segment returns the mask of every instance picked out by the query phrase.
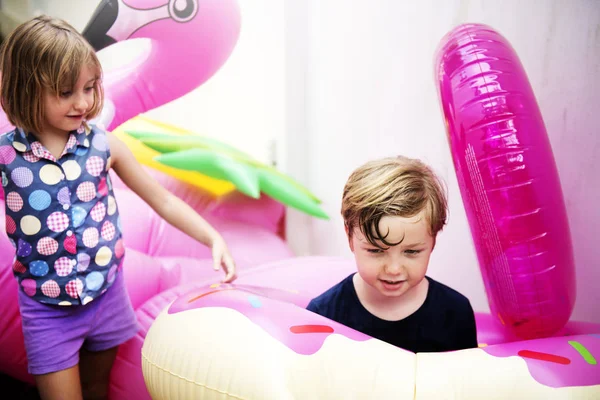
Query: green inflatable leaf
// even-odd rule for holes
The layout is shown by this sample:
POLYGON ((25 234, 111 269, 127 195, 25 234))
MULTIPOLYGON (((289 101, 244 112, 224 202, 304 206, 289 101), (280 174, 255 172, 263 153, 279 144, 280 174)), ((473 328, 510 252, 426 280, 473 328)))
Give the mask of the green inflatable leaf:
POLYGON ((273 174, 269 169, 258 169, 261 190, 272 198, 306 213, 310 215, 324 219, 329 219, 328 215, 324 212, 316 201, 312 197, 308 196, 304 190, 300 190, 297 185, 291 184, 287 178, 279 174, 273 174))
POLYGON ((269 170, 272 176, 276 176, 281 180, 285 180, 288 184, 296 187, 296 189, 303 192, 314 201, 320 204, 322 202, 303 186, 298 183, 291 178, 272 167, 259 162, 247 154, 238 150, 231 146, 213 139, 195 135, 176 135, 143 131, 138 131, 126 130, 127 134, 139 140, 145 145, 154 150, 161 153, 168 153, 188 150, 194 148, 203 148, 222 153, 240 161, 264 169, 269 170))
POLYGON ((247 154, 231 146, 213 139, 196 135, 176 135, 144 131, 126 130, 127 134, 140 141, 148 147, 160 153, 154 160, 168 166, 184 170, 196 171, 216 179, 226 180, 234 184, 239 191, 253 198, 258 198, 261 191, 282 203, 319 218, 328 219, 328 215, 323 211, 319 205, 321 201, 303 186, 291 178, 272 167, 257 161, 247 154))
POLYGON ((216 179, 226 180, 232 182, 239 191, 253 198, 259 198, 260 194, 259 181, 257 172, 247 164, 239 162, 225 155, 218 154, 213 151, 204 149, 195 148, 187 150, 159 155, 154 158, 157 161, 168 166, 184 170, 196 171, 216 179))
POLYGON ((204 148, 224 153, 233 157, 242 159, 245 161, 259 163, 249 155, 229 145, 210 138, 194 135, 175 135, 142 131, 126 131, 127 134, 139 140, 147 146, 160 153, 166 153, 185 150, 192 148, 204 148))

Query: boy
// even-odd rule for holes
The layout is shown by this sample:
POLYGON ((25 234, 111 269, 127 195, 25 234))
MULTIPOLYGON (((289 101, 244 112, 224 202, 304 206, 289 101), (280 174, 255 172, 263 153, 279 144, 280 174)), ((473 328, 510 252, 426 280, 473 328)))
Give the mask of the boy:
POLYGON ((341 210, 350 247, 355 257, 358 273, 352 274, 310 302, 307 309, 373 337, 413 352, 439 352, 477 347, 476 328, 473 310, 468 299, 456 291, 426 276, 429 259, 435 245, 436 237, 446 223, 447 201, 439 180, 428 166, 418 160, 394 156, 369 162, 353 171, 344 188, 341 210))

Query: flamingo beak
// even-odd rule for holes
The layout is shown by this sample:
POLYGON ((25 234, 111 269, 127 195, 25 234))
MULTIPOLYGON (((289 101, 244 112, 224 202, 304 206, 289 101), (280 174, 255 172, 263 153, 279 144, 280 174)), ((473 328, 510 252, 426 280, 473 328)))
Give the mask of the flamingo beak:
POLYGON ((82 33, 83 35, 93 48, 97 51, 116 43, 116 40, 106 34, 114 24, 117 18, 118 12, 118 0, 102 0, 96 9, 82 33))

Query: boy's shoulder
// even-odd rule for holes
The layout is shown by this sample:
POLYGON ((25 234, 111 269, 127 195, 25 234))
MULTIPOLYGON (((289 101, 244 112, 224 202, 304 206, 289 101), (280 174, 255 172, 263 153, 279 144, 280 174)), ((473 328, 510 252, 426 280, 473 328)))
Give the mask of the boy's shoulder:
POLYGON ((316 311, 325 307, 330 307, 336 303, 342 298, 348 295, 349 291, 349 285, 353 285, 352 280, 355 273, 353 273, 348 276, 318 296, 312 299, 307 307, 311 311, 316 311))
POLYGON ((413 321, 417 326, 422 326, 420 341, 421 345, 417 346, 415 351, 450 351, 477 347, 477 331, 474 311, 468 298, 458 291, 442 283, 427 277, 430 283, 428 296, 426 303, 413 321))
POLYGON ((435 306, 444 309, 459 309, 467 311, 472 309, 469 299, 464 295, 458 291, 428 276, 427 277, 430 283, 428 297, 430 297, 431 303, 435 303, 435 306))

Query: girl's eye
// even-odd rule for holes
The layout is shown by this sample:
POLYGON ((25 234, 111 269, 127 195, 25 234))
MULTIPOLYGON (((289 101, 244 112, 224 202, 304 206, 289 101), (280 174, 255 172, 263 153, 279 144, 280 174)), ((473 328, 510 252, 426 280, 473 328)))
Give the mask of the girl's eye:
POLYGON ((85 88, 85 91, 89 93, 91 91, 95 88, 93 87, 87 87, 89 88, 85 88))
POLYGON ((60 97, 69 97, 71 95, 71 91, 64 91, 60 92, 60 97))

